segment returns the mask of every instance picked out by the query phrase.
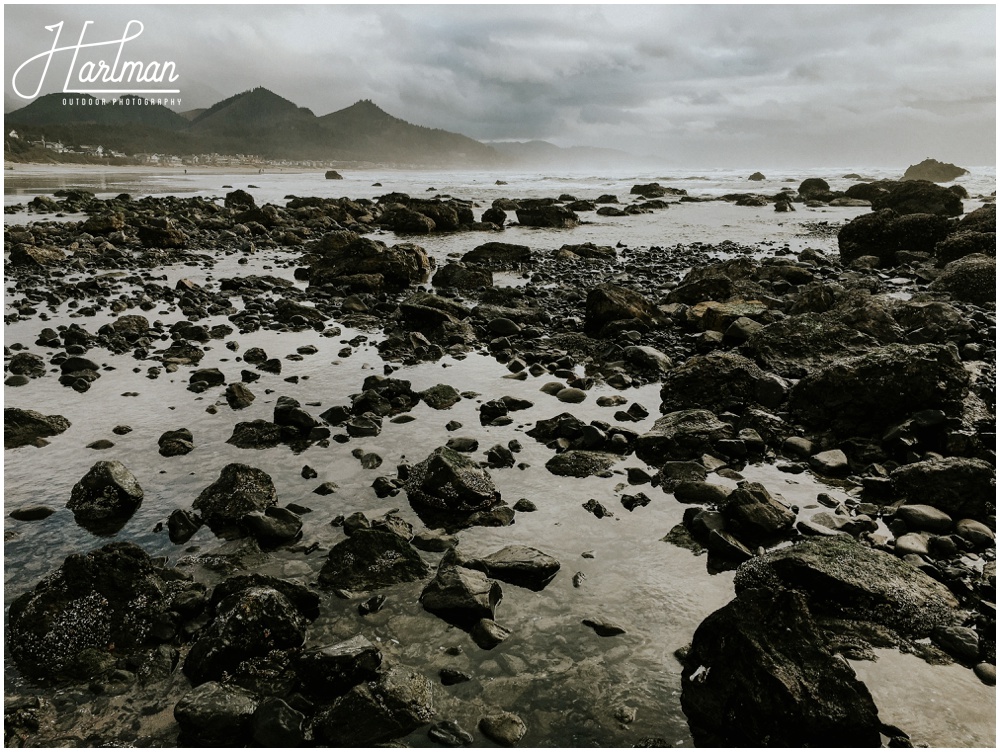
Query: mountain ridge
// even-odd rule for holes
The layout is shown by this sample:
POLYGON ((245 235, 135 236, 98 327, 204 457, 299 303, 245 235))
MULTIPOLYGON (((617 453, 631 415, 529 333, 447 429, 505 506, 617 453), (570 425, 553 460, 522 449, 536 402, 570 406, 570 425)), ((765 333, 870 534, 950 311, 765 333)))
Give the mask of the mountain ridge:
MULTIPOLYGON (((484 143, 459 133, 413 124, 392 115, 367 98, 320 117, 260 85, 223 99, 208 108, 178 114, 161 105, 62 105, 63 95, 48 94, 5 116, 8 123, 26 131, 25 137, 80 143, 84 133, 88 143, 96 143, 130 154, 155 152, 178 155, 215 154, 249 154, 268 159, 354 161, 421 166, 468 167, 542 162, 551 167, 570 158, 606 161, 632 156, 615 150, 580 147, 561 148, 547 142, 529 142, 530 146, 484 143)), ((9 141, 5 149, 7 158, 17 159, 9 141)))

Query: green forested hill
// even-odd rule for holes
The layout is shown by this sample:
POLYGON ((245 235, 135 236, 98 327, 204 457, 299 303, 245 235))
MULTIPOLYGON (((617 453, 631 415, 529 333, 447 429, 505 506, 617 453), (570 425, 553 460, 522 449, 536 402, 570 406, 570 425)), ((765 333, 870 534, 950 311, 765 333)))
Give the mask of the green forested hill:
MULTIPOLYGON (((129 154, 154 152, 180 155, 209 153, 228 154, 252 154, 266 158, 359 161, 434 166, 493 165, 502 159, 493 148, 460 134, 410 124, 385 112, 368 99, 321 117, 262 87, 231 96, 189 119, 158 105, 62 105, 63 95, 47 95, 6 116, 7 122, 23 131, 24 138, 58 140, 68 144, 97 144, 129 154)), ((7 148, 7 159, 19 159, 15 149, 7 148)))

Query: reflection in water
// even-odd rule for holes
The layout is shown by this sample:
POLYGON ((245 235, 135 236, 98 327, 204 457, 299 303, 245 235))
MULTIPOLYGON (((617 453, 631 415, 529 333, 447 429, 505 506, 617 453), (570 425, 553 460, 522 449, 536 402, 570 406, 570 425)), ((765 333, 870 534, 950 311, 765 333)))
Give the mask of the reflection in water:
POLYGON ((850 661, 858 677, 869 687, 879 712, 880 719, 905 731, 915 746, 996 748, 995 688, 982 684, 972 671, 960 665, 930 666, 920 658, 890 649, 876 649, 877 662, 850 661))

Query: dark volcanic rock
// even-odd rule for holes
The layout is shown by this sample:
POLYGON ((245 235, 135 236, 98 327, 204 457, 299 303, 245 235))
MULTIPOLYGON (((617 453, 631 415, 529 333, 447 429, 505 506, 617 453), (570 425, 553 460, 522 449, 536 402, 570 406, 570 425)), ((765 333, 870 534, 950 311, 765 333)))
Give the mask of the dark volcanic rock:
POLYGON ((300 517, 288 509, 271 505, 264 512, 252 511, 240 517, 240 525, 259 542, 262 547, 270 548, 282 545, 295 540, 299 537, 302 529, 302 523, 300 517))
POLYGON ((518 545, 510 545, 486 557, 462 561, 462 566, 479 570, 496 579, 535 590, 541 590, 553 579, 560 568, 559 561, 535 548, 518 545))
POLYGON ((869 547, 848 536, 811 538, 802 543, 769 552, 748 562, 738 570, 735 581, 737 594, 752 588, 799 590, 807 595, 810 610, 816 615, 872 622, 883 625, 910 637, 925 637, 938 627, 951 625, 958 617, 954 612, 959 603, 947 588, 911 565, 892 555, 869 547))
POLYGON ((180 738, 183 743, 201 746, 243 746, 249 739, 252 717, 258 705, 257 700, 243 689, 214 682, 208 682, 191 690, 183 696, 174 709, 174 716, 180 728, 180 738))
POLYGON ((4 449, 11 449, 27 445, 42 446, 46 444, 44 438, 62 433, 70 427, 71 423, 61 415, 44 415, 36 411, 18 408, 6 407, 4 411, 4 449))
POLYGON ((740 542, 750 546, 772 542, 791 530, 796 518, 794 513, 788 506, 775 499, 762 484, 742 481, 736 490, 729 494, 721 508, 721 512, 726 523, 726 530, 737 537, 740 542))
POLYGON ((554 205, 544 205, 536 204, 526 201, 521 201, 515 211, 520 225, 532 227, 563 228, 571 228, 577 226, 580 219, 576 213, 565 207, 554 205))
POLYGON ((895 470, 891 475, 893 490, 909 504, 926 504, 945 512, 955 518, 968 517, 983 519, 995 511, 996 490, 995 485, 995 470, 988 462, 979 459, 952 457, 936 460, 928 460, 905 465, 895 470))
POLYGON ((300 654, 296 661, 296 672, 308 694, 324 698, 342 695, 352 687, 367 681, 377 680, 377 672, 382 663, 382 652, 361 634, 342 642, 311 649, 300 654))
POLYGON ((289 427, 297 431, 300 436, 307 437, 312 429, 320 425, 318 421, 303 408, 297 400, 286 396, 282 396, 277 399, 273 414, 273 420, 276 425, 289 427))
POLYGON ((945 216, 927 212, 901 212, 886 208, 871 213, 858 216, 842 227, 838 233, 838 243, 841 259, 844 263, 850 263, 862 256, 877 256, 881 266, 895 266, 897 251, 933 252, 937 243, 944 240, 954 227, 945 216))
POLYGON ((468 512, 487 508, 499 502, 499 493, 495 488, 489 474, 470 459, 447 447, 439 447, 427 458, 413 467, 404 485, 411 504, 456 512, 468 512))
POLYGON ((494 284, 492 274, 489 269, 479 268, 468 266, 464 263, 450 262, 438 270, 433 276, 431 282, 436 287, 451 287, 459 289, 475 289, 481 287, 490 287, 494 284))
POLYGON ((996 233, 992 231, 988 232, 978 232, 965 230, 953 233, 936 244, 934 248, 934 252, 938 265, 944 265, 970 255, 977 254, 994 257, 996 256, 996 233))
POLYGON ((872 202, 873 210, 891 209, 900 214, 926 213, 949 217, 959 216, 964 212, 961 198, 954 192, 924 180, 911 180, 896 184, 884 195, 876 197, 872 202))
POLYGON ((70 555, 57 571, 10 603, 7 644, 10 654, 24 670, 36 675, 57 676, 71 670, 78 674, 83 664, 76 658, 87 650, 117 656, 127 656, 149 644, 158 642, 159 626, 174 621, 169 613, 175 609, 175 601, 202 589, 176 570, 161 568, 143 551, 133 543, 115 542, 84 555, 70 555))
POLYGON ((46 371, 45 362, 40 356, 27 352, 19 352, 12 357, 8 365, 8 371, 13 374, 28 376, 32 378, 38 378, 44 376, 46 371))
POLYGON ((996 219, 996 205, 993 203, 989 203, 971 212, 970 212, 959 221, 958 228, 959 232, 964 232, 995 233, 997 224, 996 219))
POLYGON ((635 452, 637 457, 651 465, 659 467, 668 460, 682 460, 698 457, 707 451, 711 451, 714 443, 720 440, 729 439, 736 434, 732 426, 719 420, 714 414, 706 410, 682 410, 665 415, 657 420, 650 431, 638 437, 635 443, 635 452))
POLYGON ((659 320, 659 313, 656 307, 638 292, 616 285, 605 284, 593 288, 587 293, 585 331, 592 336, 599 334, 605 325, 614 321, 637 321, 647 325, 653 324, 659 320))
POLYGON ((878 433, 887 426, 923 409, 942 408, 960 401, 967 394, 969 378, 954 346, 930 345, 888 345, 865 354, 841 360, 807 375, 792 388, 789 406, 799 418, 813 425, 828 427, 841 434, 878 433))
POLYGON ((326 235, 311 247, 307 260, 311 261, 310 287, 357 275, 379 275, 387 288, 402 289, 411 284, 423 280, 430 268, 430 262, 424 250, 412 244, 399 244, 390 248, 382 242, 347 231, 337 231, 326 235))
POLYGON ((228 385, 225 392, 225 397, 228 404, 232 409, 237 410, 243 409, 249 406, 256 398, 252 391, 244 384, 240 382, 233 382, 228 385))
POLYGON ((147 248, 173 249, 186 247, 188 240, 187 235, 177 228, 173 220, 165 217, 155 217, 147 223, 137 226, 137 234, 142 245, 147 248))
POLYGON ((904 173, 902 180, 918 180, 939 183, 952 181, 963 175, 968 174, 968 170, 949 163, 943 163, 934 159, 928 158, 918 164, 909 166, 904 173))
POLYGON ((287 747, 303 747, 305 742, 304 728, 305 715, 292 708, 283 700, 277 697, 268 697, 263 699, 255 711, 251 720, 251 732, 254 743, 264 748, 287 747))
POLYGON ((666 188, 662 186, 658 183, 654 182, 649 184, 637 184, 632 186, 630 190, 630 195, 638 195, 647 199, 659 198, 672 193, 672 189, 666 188))
POLYGON ((801 315, 791 316, 762 328, 750 335, 742 350, 763 367, 786 378, 801 378, 809 372, 838 358, 853 356, 877 347, 879 343, 876 339, 842 323, 825 314, 807 313, 801 315))
POLYGON ((557 454, 547 461, 545 467, 551 473, 558 476, 587 477, 603 472, 611 468, 621 457, 607 452, 579 450, 570 450, 563 453, 557 454))
POLYGON ((417 551, 409 542, 394 533, 381 529, 357 529, 349 537, 332 548, 320 574, 319 582, 327 587, 353 591, 367 591, 424 578, 430 571, 417 551))
POLYGON ((12 248, 8 262, 15 267, 44 267, 58 265, 64 263, 66 256, 64 252, 55 248, 42 247, 19 243, 12 248))
POLYGON ((774 409, 784 401, 787 386, 780 379, 765 373, 752 361, 745 357, 734 353, 724 352, 693 356, 682 365, 669 371, 663 379, 660 395, 662 412, 691 408, 702 408, 719 412, 731 409, 741 412, 746 407, 758 405, 774 409))
POLYGON ((529 246, 497 242, 486 242, 463 255, 461 261, 466 264, 474 264, 496 270, 510 270, 517 269, 533 260, 532 252, 529 246))
POLYGON ((746 590, 730 603, 704 620, 695 633, 690 651, 684 661, 681 702, 697 745, 715 747, 880 746, 880 724, 873 698, 846 662, 825 646, 823 634, 815 623, 805 598, 799 593, 783 591, 746 590))
POLYGON ((943 272, 931 285, 931 289, 946 292, 956 300, 982 305, 996 302, 996 258, 982 254, 973 254, 959 259, 946 265, 943 272))
POLYGON ((437 744, 448 747, 454 747, 471 746, 474 742, 474 737, 460 726, 456 720, 443 720, 432 725, 428 730, 428 737, 437 744))
POLYGON ((286 596, 277 589, 257 584, 248 579, 244 588, 235 588, 220 598, 214 594, 215 617, 192 647, 183 665, 184 674, 195 684, 221 679, 225 673, 233 673, 241 661, 267 655, 270 651, 298 647, 304 643, 307 619, 286 596))
POLYGON ((318 714, 313 724, 315 739, 322 744, 344 747, 370 747, 402 737, 430 721, 434 717, 432 683, 424 677, 401 668, 393 667, 376 680, 356 686, 332 705, 318 714))
POLYGON ((73 488, 67 506, 78 520, 98 521, 113 518, 128 518, 141 504, 144 494, 136 478, 121 462, 113 460, 96 462, 87 473, 73 488))
POLYGON ((282 440, 282 428, 276 424, 263 420, 255 420, 253 421, 237 423, 234 427, 232 436, 226 442, 240 448, 262 449, 277 446, 282 440))
POLYGON ((798 188, 798 194, 804 200, 808 200, 816 198, 823 200, 823 197, 830 193, 830 186, 823 178, 807 178, 801 182, 798 188))
POLYGON ((262 470, 241 463, 231 463, 222 469, 219 479, 202 491, 193 504, 193 509, 200 511, 205 522, 215 530, 228 528, 238 524, 243 516, 251 512, 262 512, 277 502, 277 494, 270 476, 262 470))
POLYGON ((168 457, 186 455, 194 449, 193 438, 192 433, 187 429, 184 428, 165 432, 158 438, 159 453, 161 456, 168 457))
POLYGON ((448 409, 462 400, 461 396, 457 389, 449 385, 442 384, 438 384, 419 393, 422 400, 431 408, 437 410, 441 410, 448 409))
POLYGON ((426 610, 436 614, 449 621, 469 628, 481 619, 493 619, 496 607, 502 598, 502 590, 498 583, 487 578, 482 572, 451 564, 447 554, 434 578, 424 589, 420 597, 421 603, 426 610))

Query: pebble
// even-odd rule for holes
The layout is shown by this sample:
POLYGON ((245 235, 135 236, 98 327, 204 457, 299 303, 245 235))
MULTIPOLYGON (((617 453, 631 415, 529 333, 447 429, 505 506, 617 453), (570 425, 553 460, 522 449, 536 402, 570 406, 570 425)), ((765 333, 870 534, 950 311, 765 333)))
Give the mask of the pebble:
POLYGON ((607 637, 621 635, 626 633, 625 629, 615 623, 601 619, 588 619, 583 619, 582 624, 591 628, 600 636, 607 637))
POLYGON ((989 686, 996 686, 996 668, 994 664, 985 662, 975 664, 974 671, 975 673, 982 683, 989 686))

